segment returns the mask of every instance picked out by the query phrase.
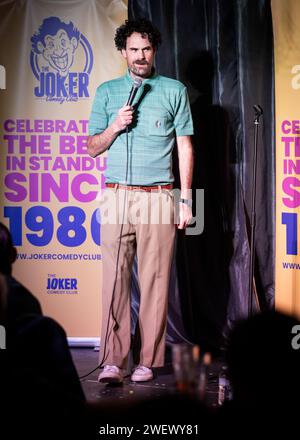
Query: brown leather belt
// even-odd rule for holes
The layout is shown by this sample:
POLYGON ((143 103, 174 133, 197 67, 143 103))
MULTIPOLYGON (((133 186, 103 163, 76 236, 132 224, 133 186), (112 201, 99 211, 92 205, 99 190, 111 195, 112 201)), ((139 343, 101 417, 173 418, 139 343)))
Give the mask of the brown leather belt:
POLYGON ((122 189, 138 191, 145 191, 147 192, 156 191, 168 189, 173 189, 173 184, 169 184, 150 186, 145 186, 137 185, 139 186, 129 185, 124 185, 116 183, 106 183, 106 187, 109 188, 122 189))

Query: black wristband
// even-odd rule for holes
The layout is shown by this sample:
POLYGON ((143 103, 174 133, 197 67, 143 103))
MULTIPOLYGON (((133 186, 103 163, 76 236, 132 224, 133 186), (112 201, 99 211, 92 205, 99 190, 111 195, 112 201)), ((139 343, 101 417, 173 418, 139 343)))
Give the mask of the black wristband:
POLYGON ((188 199, 180 198, 179 201, 181 203, 187 204, 191 209, 192 207, 192 201, 193 203, 192 199, 188 199))

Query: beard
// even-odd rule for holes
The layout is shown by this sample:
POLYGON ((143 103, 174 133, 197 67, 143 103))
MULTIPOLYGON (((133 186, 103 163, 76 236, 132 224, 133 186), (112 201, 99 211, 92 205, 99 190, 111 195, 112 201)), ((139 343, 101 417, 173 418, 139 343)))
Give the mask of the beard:
POLYGON ((152 70, 152 66, 148 65, 150 64, 146 62, 134 62, 136 63, 132 63, 130 67, 130 71, 135 75, 146 78, 147 77, 151 75, 152 70))

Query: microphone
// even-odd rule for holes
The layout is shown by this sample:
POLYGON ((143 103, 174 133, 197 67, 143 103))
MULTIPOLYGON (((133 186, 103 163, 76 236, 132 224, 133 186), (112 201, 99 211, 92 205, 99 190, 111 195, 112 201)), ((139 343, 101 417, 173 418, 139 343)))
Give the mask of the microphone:
POLYGON ((142 85, 142 80, 139 78, 135 78, 133 82, 133 84, 126 104, 127 105, 131 106, 132 103, 139 87, 142 85))
POLYGON ((255 117, 258 118, 263 114, 263 111, 260 105, 256 104, 258 105, 254 105, 253 108, 255 112, 255 117))

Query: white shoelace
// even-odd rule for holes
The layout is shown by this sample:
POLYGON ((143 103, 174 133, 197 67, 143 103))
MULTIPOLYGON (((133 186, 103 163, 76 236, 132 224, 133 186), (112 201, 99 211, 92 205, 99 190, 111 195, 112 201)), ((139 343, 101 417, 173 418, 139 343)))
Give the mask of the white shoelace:
POLYGON ((147 367, 143 366, 138 366, 137 368, 136 366, 135 372, 139 372, 139 371, 148 373, 148 372, 152 371, 147 367))
POLYGON ((105 365, 104 367, 104 371, 109 372, 119 372, 119 368, 116 366, 109 365, 105 365))

